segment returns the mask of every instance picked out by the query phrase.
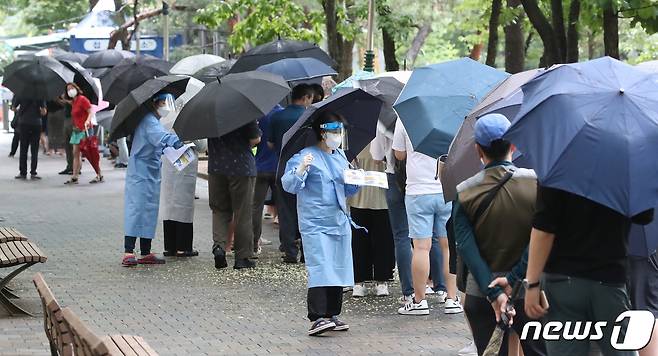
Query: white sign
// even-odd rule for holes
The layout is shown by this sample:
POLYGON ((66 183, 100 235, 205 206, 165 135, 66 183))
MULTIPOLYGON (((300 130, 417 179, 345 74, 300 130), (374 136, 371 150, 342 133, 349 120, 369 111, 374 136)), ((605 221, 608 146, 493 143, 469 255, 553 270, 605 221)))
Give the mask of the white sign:
POLYGON ((349 169, 344 170, 344 180, 346 184, 349 184, 361 186, 370 186, 383 188, 388 190, 388 182, 387 178, 386 173, 373 171, 355 170, 349 169))
POLYGON ((178 171, 181 171, 196 159, 196 155, 193 149, 194 145, 190 143, 185 145, 178 149, 170 147, 165 148, 163 152, 165 156, 172 164, 178 171))
MULTIPOLYGON (((86 51, 98 51, 103 50, 108 48, 109 39, 89 39, 84 41, 83 46, 86 51)), ((153 51, 157 49, 157 41, 154 39, 140 39, 140 50, 145 51, 153 51)), ((136 50, 136 41, 132 40, 131 43, 131 50, 136 50)), ((116 49, 123 49, 121 42, 117 42, 116 49)))

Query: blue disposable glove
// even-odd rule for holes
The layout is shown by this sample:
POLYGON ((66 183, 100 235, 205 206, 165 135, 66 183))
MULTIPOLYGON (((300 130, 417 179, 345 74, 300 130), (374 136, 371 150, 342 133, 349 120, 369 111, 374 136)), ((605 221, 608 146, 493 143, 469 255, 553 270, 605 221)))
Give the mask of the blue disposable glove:
POLYGON ((176 141, 178 142, 174 143, 174 148, 177 149, 178 149, 184 146, 183 142, 181 141, 176 141))

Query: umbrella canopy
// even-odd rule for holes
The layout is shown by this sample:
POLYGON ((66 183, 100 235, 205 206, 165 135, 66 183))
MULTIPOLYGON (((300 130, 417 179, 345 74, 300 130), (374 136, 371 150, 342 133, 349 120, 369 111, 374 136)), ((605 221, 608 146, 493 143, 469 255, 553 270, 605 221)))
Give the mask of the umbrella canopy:
MULTIPOLYGON (((504 115, 510 120, 514 118, 520 109, 523 98, 521 86, 538 75, 543 70, 535 69, 511 75, 485 96, 481 102, 470 112, 462 124, 450 146, 447 157, 442 168, 440 177, 445 201, 453 201, 456 197, 456 186, 460 183, 474 175, 483 167, 475 148, 474 127, 476 120, 487 114, 496 113, 504 115)), ((523 166, 521 156, 517 153, 515 157, 515 164, 523 166)))
POLYGON ((167 75, 172 65, 168 62, 162 60, 151 56, 144 56, 140 55, 132 58, 126 58, 113 67, 102 79, 102 84, 105 100, 113 104, 117 104, 134 89, 138 87, 148 80, 160 76, 167 75))
POLYGON ((100 111, 95 114, 96 116, 97 123, 104 128, 107 132, 111 132, 111 127, 112 119, 114 114, 114 110, 103 110, 105 111, 100 111))
POLYGON ((316 58, 285 58, 272 63, 260 66, 257 70, 280 75, 287 81, 296 81, 335 75, 338 73, 330 67, 316 58))
POLYGON ((285 58, 315 58, 328 65, 333 67, 337 64, 329 57, 329 55, 316 45, 308 42, 302 41, 280 39, 253 48, 242 55, 231 69, 229 73, 235 73, 255 70, 262 65, 269 64, 285 58))
POLYGON ((210 83, 217 80, 217 78, 223 77, 229 73, 229 71, 236 61, 237 60, 229 59, 222 62, 206 67, 192 75, 194 77, 200 80, 205 83, 210 83))
POLYGON ((29 59, 15 61, 6 67, 2 85, 11 90, 16 97, 43 100, 54 99, 63 93, 65 89, 65 84, 73 81, 74 74, 61 63, 49 57, 41 56, 36 56, 29 59))
POLYGON ((73 82, 78 85, 83 92, 85 96, 89 99, 91 103, 95 104, 99 104, 100 88, 96 84, 95 80, 89 71, 81 66, 79 63, 75 62, 60 60, 62 64, 74 73, 74 77, 73 82))
POLYGON ((201 91, 205 84, 202 82, 194 78, 190 78, 187 84, 186 91, 181 95, 177 98, 175 102, 177 110, 171 112, 166 116, 160 120, 161 124, 168 130, 171 130, 175 121, 185 104, 201 91))
MULTIPOLYGON (((648 257, 654 253, 658 247, 658 219, 654 219, 651 223, 645 226, 634 224, 631 227, 629 235, 629 247, 628 254, 631 256, 648 257)), ((654 208, 658 210, 658 207, 654 208)))
POLYGON ((151 110, 146 103, 156 94, 162 91, 170 93, 177 98, 185 92, 189 77, 172 75, 152 79, 147 81, 137 88, 133 90, 116 106, 114 115, 112 120, 110 141, 127 136, 132 134, 145 115, 151 110))
POLYGON ((352 88, 335 94, 326 99, 311 106, 304 113, 283 137, 281 154, 279 160, 278 172, 281 176, 287 162, 291 157, 302 149, 317 143, 316 137, 311 127, 314 120, 323 113, 329 111, 339 113, 348 121, 346 128, 349 148, 345 151, 348 161, 352 161, 374 138, 376 134, 378 119, 383 102, 375 97, 358 88, 352 88))
POLYGON ((290 89, 282 77, 269 73, 252 71, 242 73, 230 74, 221 79, 208 84, 183 107, 174 125, 174 130, 182 140, 220 137, 264 116, 289 93, 290 89))
POLYGON ((170 74, 176 74, 187 75, 191 76, 205 68, 225 61, 225 59, 219 56, 208 54, 200 54, 186 57, 177 62, 170 70, 170 74))
POLYGON ((658 180, 654 179, 658 174, 658 158, 655 153, 658 149, 658 76, 640 70, 609 57, 605 57, 587 62, 557 66, 543 73, 522 87, 524 97, 521 109, 505 137, 519 148, 537 174, 540 183, 544 186, 564 190, 604 205, 627 216, 632 216, 656 206, 658 201, 658 180))
POLYGON ((641 70, 649 72, 658 73, 658 60, 652 60, 654 61, 649 61, 638 64, 637 65, 636 67, 641 70))
POLYGON ((103 68, 90 68, 89 70, 94 78, 102 79, 111 69, 111 67, 105 67, 103 68))
POLYGON ((344 89, 348 89, 357 88, 358 82, 360 80, 371 78, 375 76, 373 72, 357 70, 348 78, 332 87, 332 94, 337 92, 339 90, 344 89))
POLYGON ((95 68, 112 67, 118 64, 123 59, 135 57, 135 55, 131 52, 123 50, 109 49, 98 51, 93 53, 86 58, 82 64, 85 68, 95 68))
POLYGON ((422 153, 435 158, 447 153, 454 136, 467 115, 487 93, 510 74, 508 74, 467 58, 464 58, 432 65, 415 69, 396 102, 394 107, 406 129, 415 151, 422 153))
POLYGON ((380 74, 370 79, 363 79, 358 81, 358 87, 370 94, 376 97, 384 102, 380 115, 379 120, 389 131, 393 131, 397 119, 397 115, 392 106, 407 82, 412 72, 410 71, 398 71, 394 72, 388 72, 380 74))
POLYGON ((65 53, 58 54, 54 56, 55 59, 61 61, 75 62, 76 63, 81 64, 89 57, 87 54, 74 52, 63 52, 65 53))

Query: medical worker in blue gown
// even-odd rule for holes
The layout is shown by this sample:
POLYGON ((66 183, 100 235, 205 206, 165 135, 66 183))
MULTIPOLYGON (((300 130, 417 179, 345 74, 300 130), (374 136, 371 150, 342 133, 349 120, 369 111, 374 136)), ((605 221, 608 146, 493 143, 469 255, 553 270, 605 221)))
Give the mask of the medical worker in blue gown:
POLYGON ((138 264, 162 264, 166 261, 151 252, 151 242, 154 237, 158 220, 160 189, 161 156, 166 147, 181 148, 183 144, 176 134, 170 133, 160 124, 159 120, 175 109, 174 98, 170 93, 157 93, 148 104, 150 111, 141 121, 134 132, 125 184, 125 206, 124 210, 125 252, 122 263, 125 266, 134 266, 138 264), (138 237, 140 241, 140 250, 141 258, 137 259, 134 254, 135 245, 138 237))
POLYGON ((308 316, 312 324, 307 334, 318 335, 329 330, 344 331, 349 329, 348 325, 338 319, 342 305, 342 288, 353 285, 353 266, 351 248, 351 221, 346 204, 346 198, 356 193, 359 187, 343 183, 343 171, 349 167, 344 151, 339 148, 343 140, 345 119, 337 114, 325 112, 311 124, 319 142, 316 146, 304 148, 287 162, 282 181, 284 190, 297 196, 298 221, 305 253, 305 262, 308 274, 308 292, 307 296, 308 316))

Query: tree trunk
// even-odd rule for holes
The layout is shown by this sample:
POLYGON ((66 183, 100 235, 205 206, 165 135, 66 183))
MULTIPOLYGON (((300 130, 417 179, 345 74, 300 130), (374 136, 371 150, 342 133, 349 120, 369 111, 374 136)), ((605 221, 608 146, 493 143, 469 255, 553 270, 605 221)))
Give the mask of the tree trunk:
POLYGON ((571 0, 568 22, 567 40, 566 63, 574 63, 579 61, 579 29, 578 24, 580 12, 580 0, 571 0))
POLYGON ((325 21, 327 37, 327 43, 330 57, 331 57, 336 61, 338 68, 336 68, 339 74, 337 79, 341 80, 342 74, 342 56, 341 45, 343 41, 342 36, 338 33, 337 26, 338 19, 336 9, 336 0, 323 0, 322 4, 325 16, 325 21))
POLYGON ((618 59, 619 59, 619 37, 618 20, 617 13, 613 6, 612 1, 603 9, 603 20, 604 42, 604 47, 605 55, 618 59))
POLYGON ((416 60, 421 49, 432 30, 431 24, 432 23, 428 21, 421 26, 415 36, 413 40, 411 45, 406 54, 406 59, 410 64, 412 68, 416 60))
POLYGON ((562 0, 551 0, 551 13, 552 27, 557 41, 558 51, 559 57, 562 63, 566 60, 567 42, 566 37, 564 17, 564 10, 562 4, 562 0))
MULTIPOLYGON (((138 23, 141 21, 160 15, 162 11, 162 8, 159 8, 146 11, 137 15, 137 16, 121 25, 119 28, 111 32, 109 41, 108 45, 108 49, 112 49, 115 48, 117 43, 121 41, 124 49, 129 47, 129 33, 128 28, 132 27, 136 21, 138 23)), ((176 5, 171 9, 179 11, 196 11, 197 9, 192 7, 180 5, 176 5)))
POLYGON ((396 45, 394 37, 390 34, 386 28, 382 28, 383 50, 386 71, 398 71, 400 67, 399 63, 396 56, 396 45))
POLYGON ((544 54, 541 63, 545 66, 549 66, 557 63, 561 63, 557 40, 554 30, 542 12, 538 5, 537 0, 520 0, 530 21, 539 34, 544 46, 544 54))
POLYGON ((587 44, 588 56, 588 60, 591 60, 595 58, 595 37, 594 33, 590 30, 587 33, 587 44))
MULTIPOLYGON (((520 72, 525 69, 525 64, 526 42, 523 32, 522 25, 524 15, 521 14, 511 22, 511 23, 504 27, 505 37, 505 71, 512 74, 520 72)), ((515 8, 521 5, 520 4, 519 0, 507 0, 507 6, 510 8, 515 8)))
POLYGON ((496 60, 498 43, 498 34, 499 20, 502 4, 502 0, 492 0, 492 5, 490 17, 489 22, 489 30, 487 51, 486 64, 490 66, 495 68, 495 64, 496 60))

